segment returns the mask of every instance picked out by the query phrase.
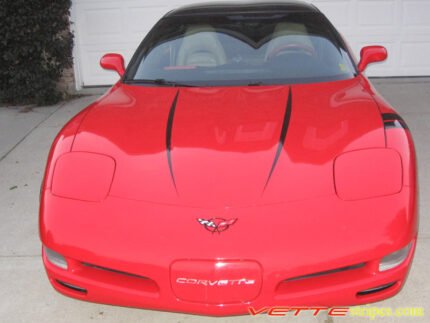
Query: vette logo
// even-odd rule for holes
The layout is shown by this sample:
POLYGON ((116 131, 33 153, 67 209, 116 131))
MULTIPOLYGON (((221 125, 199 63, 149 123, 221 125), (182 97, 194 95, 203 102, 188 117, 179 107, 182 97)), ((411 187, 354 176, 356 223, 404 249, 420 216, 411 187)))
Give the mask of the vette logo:
POLYGON ((231 219, 217 218, 213 218, 206 220, 207 219, 198 218, 197 221, 202 225, 206 228, 205 229, 213 233, 217 232, 220 233, 226 230, 237 221, 237 218, 231 219))
POLYGON ((256 280, 243 278, 241 279, 232 279, 210 280, 205 280, 193 278, 185 278, 181 277, 176 279, 176 283, 181 284, 194 285, 213 286, 227 286, 248 285, 254 285, 256 280))

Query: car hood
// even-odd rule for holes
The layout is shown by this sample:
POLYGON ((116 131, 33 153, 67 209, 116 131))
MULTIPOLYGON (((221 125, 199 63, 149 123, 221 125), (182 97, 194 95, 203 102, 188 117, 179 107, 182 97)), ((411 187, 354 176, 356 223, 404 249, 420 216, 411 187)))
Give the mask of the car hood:
POLYGON ((308 199, 335 194, 333 178, 333 160, 345 151, 385 146, 385 136, 381 116, 376 104, 359 79, 349 80, 316 84, 268 86, 188 88, 134 86, 118 84, 92 107, 81 124, 73 145, 73 151, 89 151, 112 156, 116 162, 115 176, 110 191, 110 196, 167 204, 209 208, 224 207, 243 207, 308 199))

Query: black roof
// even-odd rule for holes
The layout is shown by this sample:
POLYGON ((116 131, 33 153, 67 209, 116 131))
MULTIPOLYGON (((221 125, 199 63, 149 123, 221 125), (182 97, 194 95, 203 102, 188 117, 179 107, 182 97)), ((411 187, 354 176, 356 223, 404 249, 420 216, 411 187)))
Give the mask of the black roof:
POLYGON ((306 2, 293 0, 279 1, 270 1, 258 0, 256 1, 234 1, 214 2, 200 3, 183 6, 171 11, 165 15, 166 17, 173 16, 205 15, 220 14, 256 13, 271 12, 286 12, 284 11, 293 12, 318 12, 318 9, 313 5, 306 2))

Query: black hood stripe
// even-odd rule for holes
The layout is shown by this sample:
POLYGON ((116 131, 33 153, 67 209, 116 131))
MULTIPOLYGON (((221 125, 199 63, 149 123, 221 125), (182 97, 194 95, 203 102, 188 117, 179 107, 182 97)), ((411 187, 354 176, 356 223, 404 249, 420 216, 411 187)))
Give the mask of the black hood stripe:
POLYGON ((167 122, 166 133, 166 150, 168 163, 172 181, 176 191, 177 191, 176 183, 172 165, 171 152, 172 148, 171 141, 173 124, 176 107, 179 95, 179 90, 178 90, 172 103, 169 114, 167 122))
POLYGON ((292 107, 292 88, 290 87, 289 89, 289 93, 284 117, 283 124, 277 149, 273 163, 263 191, 266 189, 269 183, 273 173, 275 169, 281 153, 283 149, 288 129, 291 117, 292 107))
POLYGON ((406 130, 410 130, 409 129, 406 123, 398 114, 392 113, 386 113, 381 115, 384 123, 384 127, 387 129, 388 128, 402 128, 406 130))

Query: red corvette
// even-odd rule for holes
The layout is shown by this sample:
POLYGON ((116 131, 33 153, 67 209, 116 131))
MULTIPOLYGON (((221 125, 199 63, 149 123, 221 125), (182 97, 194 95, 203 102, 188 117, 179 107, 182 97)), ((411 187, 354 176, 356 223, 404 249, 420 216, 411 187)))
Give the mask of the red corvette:
POLYGON ((127 306, 221 316, 247 313, 248 309, 269 306, 337 306, 369 303, 393 296, 403 287, 412 261, 417 235, 417 190, 415 154, 411 135, 405 122, 376 92, 363 73, 369 63, 383 61, 387 56, 386 50, 380 46, 363 47, 360 63, 356 63, 343 39, 321 12, 312 5, 298 2, 266 2, 257 3, 216 3, 183 7, 165 15, 143 41, 126 70, 121 55, 107 54, 101 60, 102 67, 117 71, 122 78, 104 96, 77 115, 62 129, 52 146, 41 191, 40 226, 44 263, 50 282, 61 293, 81 300, 127 306))

